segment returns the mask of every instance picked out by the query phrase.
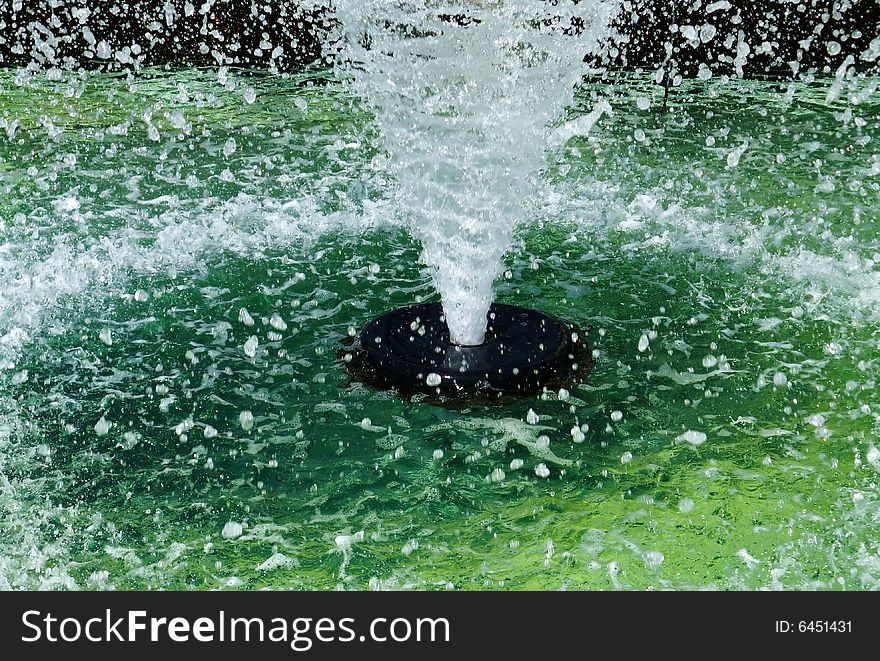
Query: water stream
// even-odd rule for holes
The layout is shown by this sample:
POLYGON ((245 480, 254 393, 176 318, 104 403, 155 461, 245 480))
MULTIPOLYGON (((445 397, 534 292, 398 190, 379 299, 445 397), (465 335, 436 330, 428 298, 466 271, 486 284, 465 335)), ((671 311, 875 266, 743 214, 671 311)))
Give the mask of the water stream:
POLYGON ((557 2, 549 19, 545 3, 533 0, 439 2, 424 0, 403 3, 344 1, 336 3, 341 26, 341 74, 351 76, 355 92, 370 104, 383 137, 384 153, 376 157, 376 167, 386 168, 396 182, 398 203, 407 213, 411 230, 423 247, 421 259, 428 267, 442 301, 452 341, 466 346, 483 343, 488 309, 494 298, 494 282, 504 269, 503 256, 510 249, 517 226, 532 218, 547 146, 562 127, 558 126, 584 72, 584 57, 598 49, 616 7, 615 2, 557 2))

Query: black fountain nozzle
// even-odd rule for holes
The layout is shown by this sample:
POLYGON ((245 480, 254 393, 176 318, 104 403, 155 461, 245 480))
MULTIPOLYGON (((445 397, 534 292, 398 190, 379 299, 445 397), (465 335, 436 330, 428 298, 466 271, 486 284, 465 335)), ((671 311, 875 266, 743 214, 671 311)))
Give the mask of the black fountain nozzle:
POLYGON ((388 312, 372 320, 340 353, 353 377, 380 389, 395 389, 404 394, 424 393, 431 396, 455 400, 503 400, 540 393, 545 389, 559 388, 589 373, 594 361, 582 333, 559 319, 530 309, 495 303, 489 309, 485 340, 481 345, 465 346, 452 344, 440 303, 413 305, 388 312))

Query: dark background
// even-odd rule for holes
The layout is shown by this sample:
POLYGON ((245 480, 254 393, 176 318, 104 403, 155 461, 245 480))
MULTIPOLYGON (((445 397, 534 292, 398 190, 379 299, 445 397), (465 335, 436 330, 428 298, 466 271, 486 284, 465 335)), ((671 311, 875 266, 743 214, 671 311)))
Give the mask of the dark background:
MULTIPOLYGON (((65 0, 3 0, 0 10, 0 65, 114 69, 169 64, 259 66, 284 71, 296 70, 322 59, 322 43, 327 40, 334 22, 332 11, 294 0, 65 0)), ((878 60, 868 61, 859 57, 880 34, 880 0, 759 0, 755 1, 675 0, 624 0, 606 54, 597 64, 613 68, 663 69, 671 77, 696 75, 703 63, 715 73, 747 77, 769 75, 785 77, 807 73, 833 73, 851 55, 857 68, 878 70, 878 60), (718 33, 707 43, 685 37, 678 26, 692 26, 697 30, 710 22, 718 33), (737 59, 739 43, 748 43, 750 52, 737 59), (837 42, 841 50, 829 52, 828 42, 837 42), (788 63, 795 61, 800 62, 797 72, 788 63)), ((550 12, 556 0, 546 0, 550 12)))

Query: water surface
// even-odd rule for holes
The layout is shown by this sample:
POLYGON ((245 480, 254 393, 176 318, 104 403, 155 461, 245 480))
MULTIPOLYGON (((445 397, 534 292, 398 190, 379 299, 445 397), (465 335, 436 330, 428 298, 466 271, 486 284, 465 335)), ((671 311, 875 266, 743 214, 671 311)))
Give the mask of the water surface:
POLYGON ((234 71, 146 71, 134 78, 101 74, 39 74, 2 70, 0 76, 0 588, 690 589, 875 589, 880 586, 877 425, 880 171, 877 80, 855 79, 829 100, 832 82, 684 81, 662 111, 663 89, 638 76, 581 89, 578 112, 591 112, 604 98, 611 106, 587 136, 575 136, 552 153, 542 187, 496 287, 499 301, 533 306, 583 326, 599 358, 594 372, 578 387, 511 405, 449 409, 352 384, 335 360, 338 341, 384 309, 436 297, 407 228, 369 115, 338 81, 323 72, 286 78, 234 71))

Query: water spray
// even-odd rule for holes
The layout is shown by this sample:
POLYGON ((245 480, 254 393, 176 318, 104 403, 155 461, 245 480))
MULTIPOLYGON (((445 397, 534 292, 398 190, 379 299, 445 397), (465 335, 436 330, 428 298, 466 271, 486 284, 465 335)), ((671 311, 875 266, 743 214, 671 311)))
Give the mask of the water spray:
POLYGON ((583 334, 571 325, 540 312, 494 303, 494 282, 504 269, 504 257, 513 243, 517 226, 531 215, 533 201, 539 196, 546 152, 573 99, 574 91, 582 75, 585 54, 597 48, 612 16, 608 3, 563 1, 550 5, 532 0, 452 3, 440 10, 429 0, 401 3, 340 0, 336 5, 341 27, 342 73, 375 114, 400 207, 422 247, 422 259, 440 296, 440 304, 414 306, 387 313, 369 323, 362 331, 349 364, 355 376, 377 386, 444 395, 500 397, 533 393, 584 372, 583 334))

